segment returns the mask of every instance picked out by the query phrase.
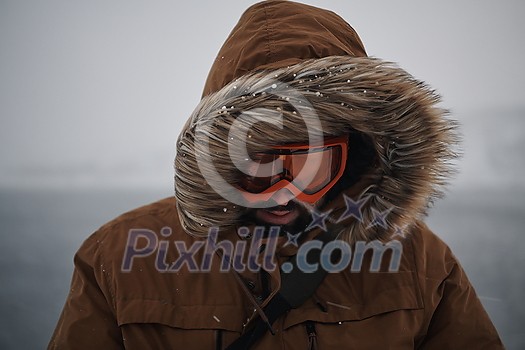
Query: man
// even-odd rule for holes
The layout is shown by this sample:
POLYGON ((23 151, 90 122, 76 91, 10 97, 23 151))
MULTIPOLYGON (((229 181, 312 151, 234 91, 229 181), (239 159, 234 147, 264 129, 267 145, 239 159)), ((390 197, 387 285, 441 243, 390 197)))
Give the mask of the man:
POLYGON ((436 104, 439 98, 427 87, 396 66, 368 56, 355 30, 333 12, 291 2, 267 1, 248 8, 221 49, 207 79, 202 100, 179 136, 175 165, 176 196, 136 209, 110 222, 88 238, 77 253, 71 290, 49 347, 53 349, 333 349, 419 348, 430 349, 503 348, 498 336, 461 267, 448 248, 419 220, 448 177, 450 160, 454 158, 455 128, 436 104))

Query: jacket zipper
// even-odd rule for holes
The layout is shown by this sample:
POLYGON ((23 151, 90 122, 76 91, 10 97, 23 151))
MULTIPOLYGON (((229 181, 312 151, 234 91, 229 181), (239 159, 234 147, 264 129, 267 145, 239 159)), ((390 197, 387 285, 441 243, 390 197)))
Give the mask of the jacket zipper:
POLYGON ((305 325, 306 326, 306 330, 308 337, 308 350, 316 350, 318 349, 317 342, 317 334, 315 329, 315 325, 313 321, 307 321, 305 325))

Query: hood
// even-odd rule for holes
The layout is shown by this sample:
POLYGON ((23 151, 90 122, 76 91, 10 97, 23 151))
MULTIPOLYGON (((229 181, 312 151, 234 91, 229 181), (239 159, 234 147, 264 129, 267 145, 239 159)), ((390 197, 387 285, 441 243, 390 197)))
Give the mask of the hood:
POLYGON ((374 166, 361 175, 358 182, 340 192, 322 210, 330 214, 332 226, 343 231, 342 236, 350 242, 360 239, 378 238, 388 232, 411 226, 423 215, 434 199, 442 194, 443 187, 452 173, 451 162, 456 156, 455 147, 457 143, 456 124, 446 117, 447 112, 438 106, 439 96, 425 84, 394 64, 380 59, 367 57, 363 44, 352 27, 337 15, 329 11, 288 1, 267 1, 252 6, 244 13, 221 49, 210 71, 201 101, 185 125, 178 139, 175 163, 175 185, 178 211, 183 228, 191 235, 206 236, 211 226, 233 231, 240 224, 239 219, 244 209, 232 185, 238 175, 236 163, 251 152, 264 151, 277 144, 301 142, 346 134, 364 136, 370 142, 375 158, 374 166), (361 202, 360 215, 342 216, 349 203, 361 202))
POLYGON ((309 59, 338 56, 367 57, 364 46, 355 30, 339 16, 332 12, 314 7, 289 1, 265 1, 254 5, 245 11, 220 50, 209 73, 203 92, 203 97, 217 91, 233 80, 247 73, 258 70, 286 67, 309 59))

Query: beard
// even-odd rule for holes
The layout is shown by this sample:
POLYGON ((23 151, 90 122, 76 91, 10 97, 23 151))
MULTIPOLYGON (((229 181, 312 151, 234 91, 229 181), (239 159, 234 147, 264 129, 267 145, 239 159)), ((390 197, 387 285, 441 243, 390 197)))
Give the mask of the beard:
POLYGON ((269 227, 276 226, 280 227, 279 235, 284 236, 287 232, 294 235, 304 231, 311 221, 311 215, 307 209, 302 205, 293 200, 284 205, 276 205, 264 209, 250 208, 246 208, 245 212, 241 216, 241 222, 254 224, 257 226, 262 226, 267 228, 264 232, 268 232, 269 227), (269 223, 259 218, 257 215, 257 210, 278 211, 292 211, 296 210, 300 213, 297 218, 291 222, 283 225, 278 225, 269 223))

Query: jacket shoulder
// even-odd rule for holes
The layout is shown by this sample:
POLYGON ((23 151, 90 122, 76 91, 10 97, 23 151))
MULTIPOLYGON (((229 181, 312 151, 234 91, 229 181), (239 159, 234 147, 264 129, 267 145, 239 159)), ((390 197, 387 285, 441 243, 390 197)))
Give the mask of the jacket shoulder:
POLYGON ((79 250, 81 252, 86 249, 90 249, 94 245, 98 245, 103 242, 115 246, 120 246, 126 242, 130 230, 148 230, 157 232, 164 227, 169 227, 174 232, 184 233, 180 225, 177 210, 175 197, 168 197, 139 207, 124 213, 104 224, 94 232, 84 241, 79 250))
POLYGON ((180 225, 175 198, 169 197, 134 209, 119 216, 103 225, 85 240, 75 254, 75 265, 83 264, 91 266, 96 272, 100 273, 101 281, 108 282, 108 276, 118 274, 127 251, 130 250, 130 243, 133 251, 140 253, 143 244, 154 246, 164 238, 162 234, 169 231, 171 240, 187 241, 189 245, 195 238, 186 233, 180 225))
POLYGON ((144 205, 124 213, 103 225, 97 231, 102 235, 107 234, 116 228, 143 225, 149 226, 157 224, 168 224, 172 225, 178 223, 178 217, 175 197, 169 197, 144 205))
POLYGON ((407 236, 407 242, 411 247, 412 252, 418 273, 428 279, 443 280, 450 274, 455 265, 459 264, 456 258, 447 244, 437 235, 422 221, 417 221, 413 229, 407 236))
POLYGON ((418 222, 407 240, 412 246, 416 270, 422 295, 424 308, 424 316, 421 324, 423 336, 418 344, 425 349, 464 348, 470 347, 498 349, 503 347, 496 330, 481 303, 465 272, 447 244, 436 235, 423 222, 418 222))

